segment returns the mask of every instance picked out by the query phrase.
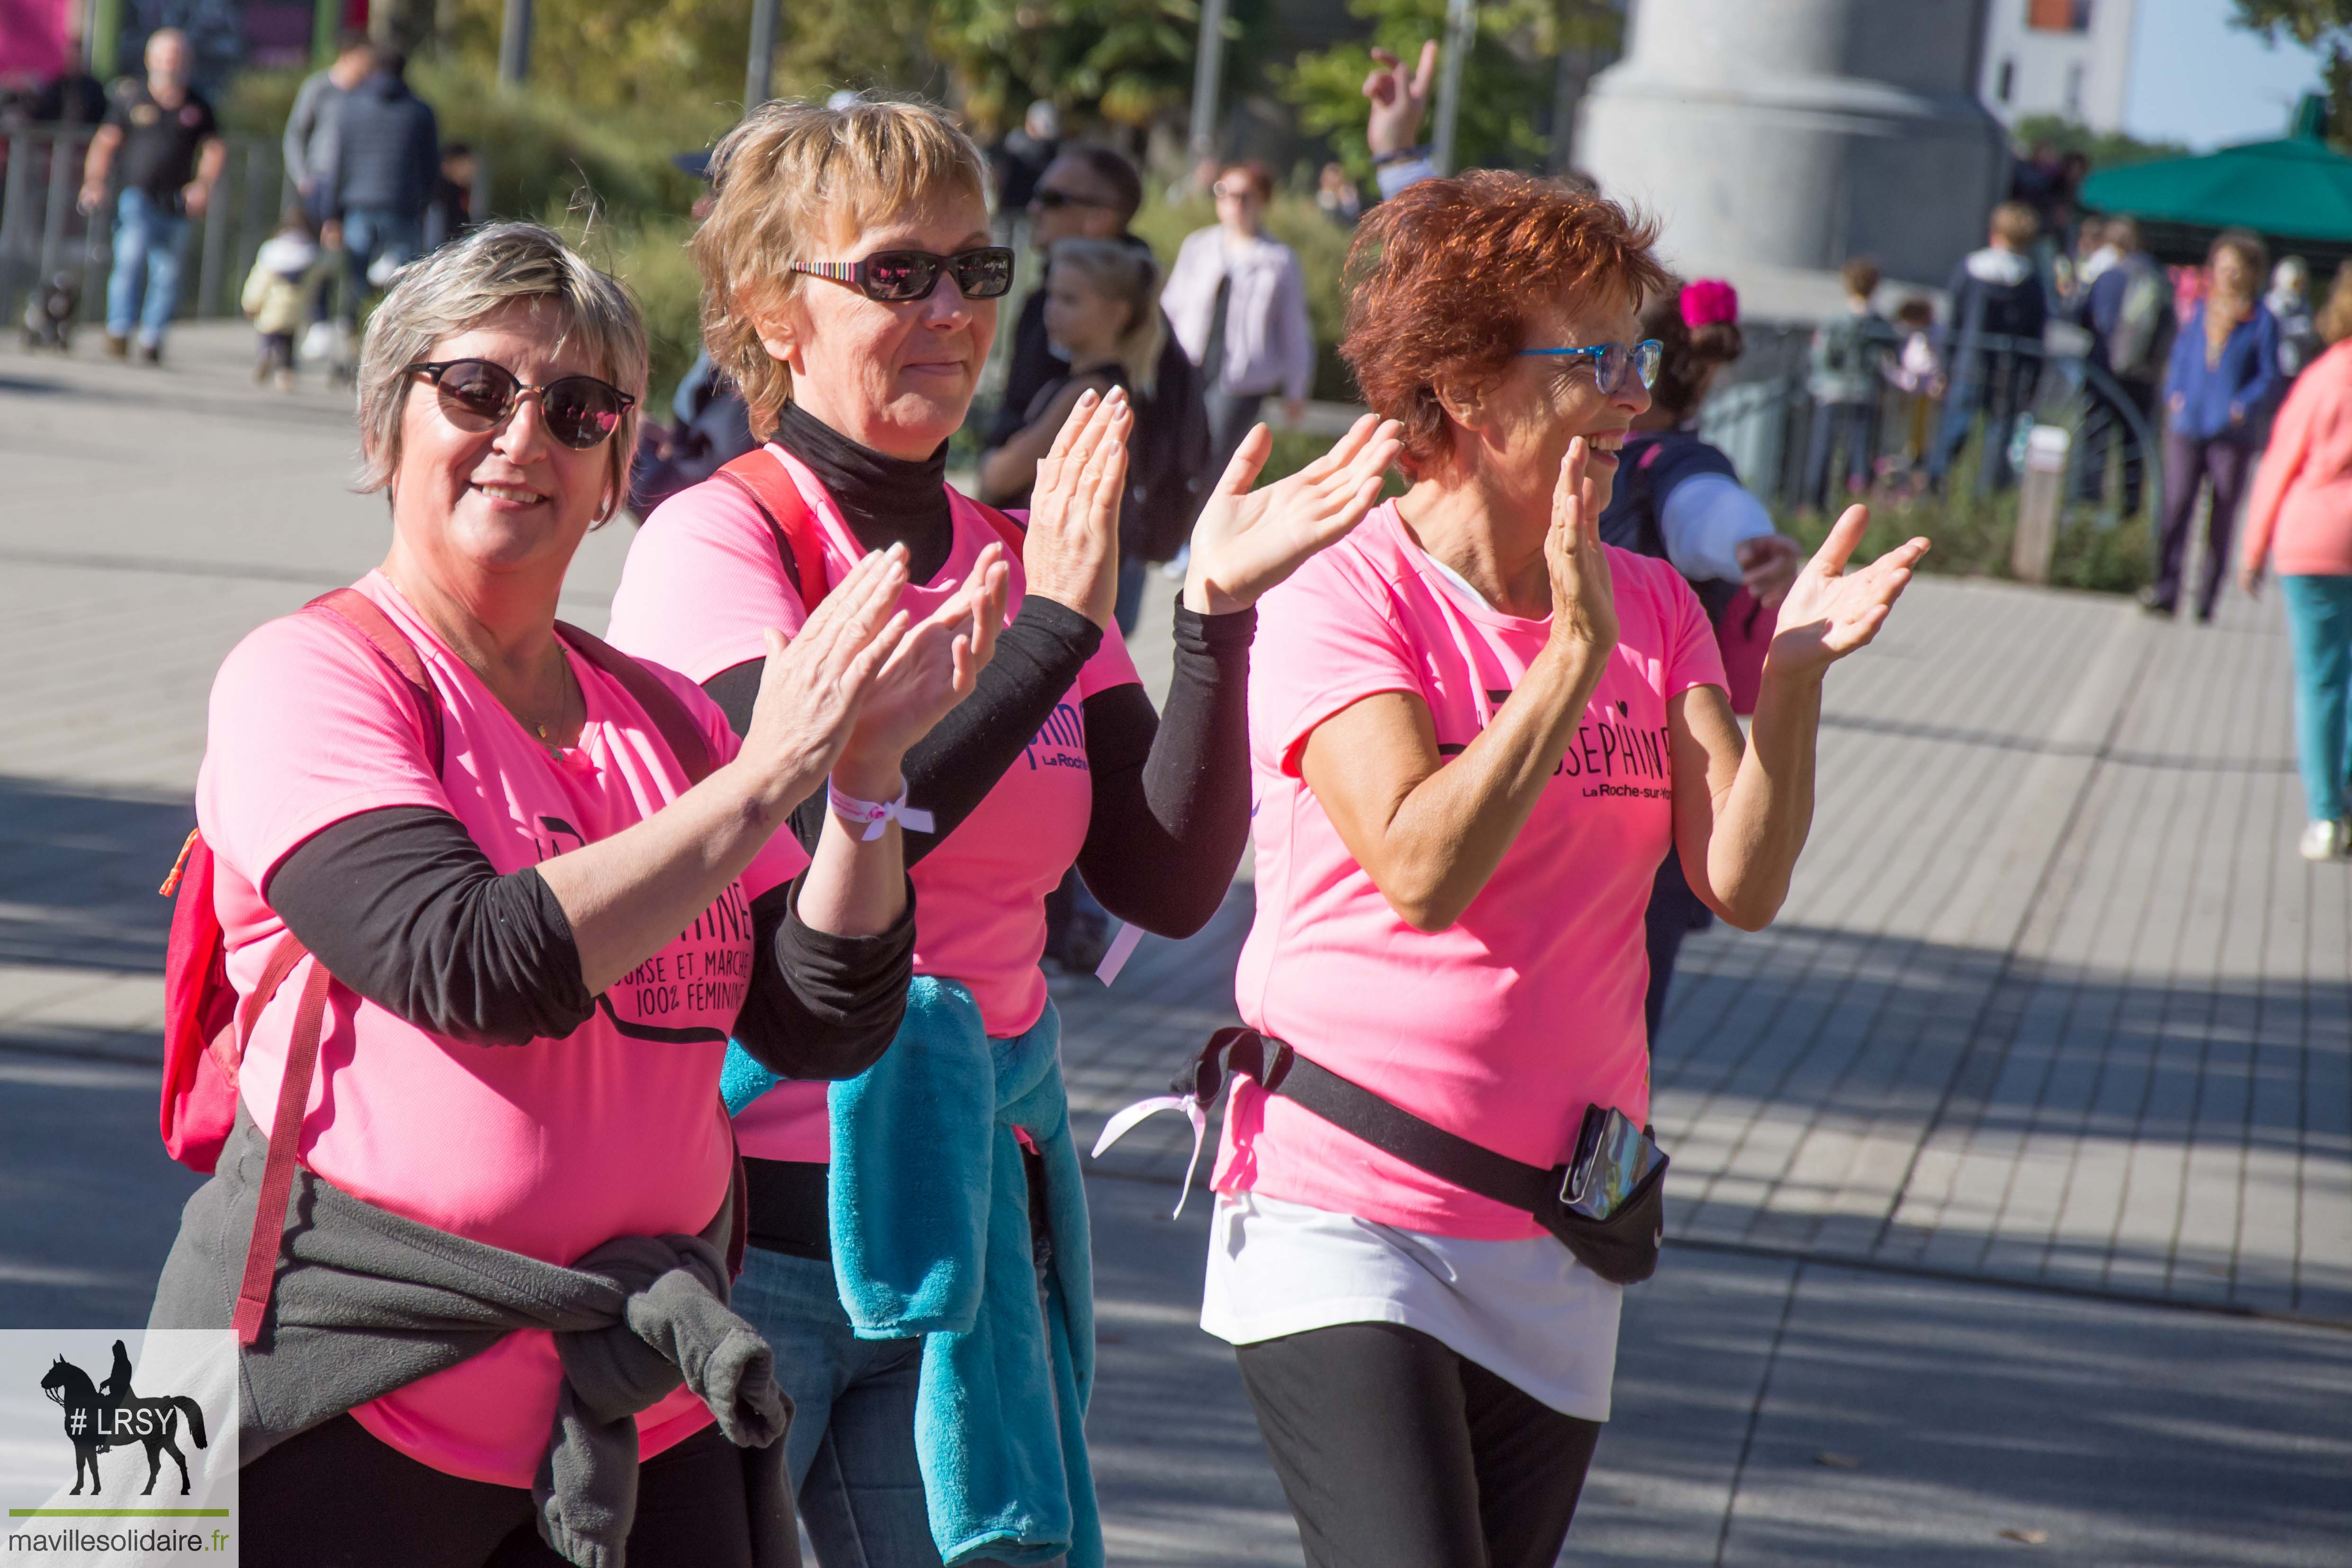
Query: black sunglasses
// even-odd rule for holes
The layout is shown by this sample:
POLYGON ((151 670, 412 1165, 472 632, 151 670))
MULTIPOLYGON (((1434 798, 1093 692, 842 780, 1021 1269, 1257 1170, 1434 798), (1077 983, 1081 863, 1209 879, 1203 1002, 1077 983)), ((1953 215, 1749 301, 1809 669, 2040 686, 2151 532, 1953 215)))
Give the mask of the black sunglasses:
POLYGON ((794 262, 789 269, 855 287, 876 301, 897 303, 928 299, 943 272, 952 277, 966 299, 994 299, 1008 293, 1013 277, 1014 253, 1010 247, 986 247, 961 251, 946 257, 918 250, 881 250, 856 262, 794 262))
POLYGON ((1108 209, 1116 204, 1111 202, 1056 189, 1040 187, 1034 192, 1030 205, 1038 210, 1052 211, 1071 206, 1108 209))
POLYGON ((577 450, 592 449, 612 437, 635 397, 599 378, 584 374, 564 375, 541 386, 530 386, 504 366, 487 360, 465 359, 447 362, 419 362, 406 366, 404 374, 425 375, 437 386, 442 413, 461 429, 476 434, 494 428, 508 418, 524 397, 537 396, 549 434, 562 445, 577 450))

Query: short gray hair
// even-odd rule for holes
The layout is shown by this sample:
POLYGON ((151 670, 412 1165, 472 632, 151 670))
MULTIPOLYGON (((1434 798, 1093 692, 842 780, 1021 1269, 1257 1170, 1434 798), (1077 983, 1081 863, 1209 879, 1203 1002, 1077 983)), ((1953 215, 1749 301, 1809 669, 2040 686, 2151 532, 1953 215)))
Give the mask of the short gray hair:
POLYGON ((369 321, 356 379, 363 466, 359 487, 364 494, 389 487, 399 466, 404 401, 416 380, 406 368, 426 358, 436 343, 475 326, 513 303, 552 304, 559 340, 579 333, 597 374, 635 398, 607 443, 612 487, 600 522, 625 500, 639 416, 648 377, 649 342, 642 313, 624 285, 583 258, 551 230, 534 223, 500 223, 478 228, 404 268, 369 321))

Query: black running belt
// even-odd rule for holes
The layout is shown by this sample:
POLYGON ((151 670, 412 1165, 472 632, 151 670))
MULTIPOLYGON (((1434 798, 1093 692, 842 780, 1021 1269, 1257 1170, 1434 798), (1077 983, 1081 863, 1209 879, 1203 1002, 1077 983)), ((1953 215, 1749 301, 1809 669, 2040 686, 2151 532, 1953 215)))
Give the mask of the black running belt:
POLYGON ((1267 1092, 1289 1099, 1337 1127, 1419 1169, 1491 1200, 1534 1214, 1557 1202, 1566 1176, 1566 1165, 1547 1169, 1515 1160, 1435 1125, 1302 1056, 1287 1044, 1243 1025, 1218 1030, 1198 1056, 1189 1074, 1171 1084, 1173 1092, 1191 1095, 1204 1109, 1213 1101, 1228 1071, 1247 1074, 1267 1092))
POLYGON ((1171 1094, 1131 1104, 1110 1117, 1092 1152, 1098 1157, 1136 1124, 1159 1110, 1182 1109, 1193 1126, 1193 1149, 1183 1184, 1187 1195, 1201 1152, 1207 1111, 1232 1072, 1252 1077, 1265 1091, 1291 1100, 1337 1128, 1433 1176, 1529 1215, 1599 1277, 1620 1285, 1639 1283, 1654 1274, 1663 1237, 1663 1184, 1669 1161, 1651 1146, 1654 1163, 1602 1220, 1570 1208, 1570 1162, 1546 1168, 1517 1161, 1441 1128, 1302 1056, 1287 1043, 1242 1025, 1218 1030, 1171 1085, 1171 1094))

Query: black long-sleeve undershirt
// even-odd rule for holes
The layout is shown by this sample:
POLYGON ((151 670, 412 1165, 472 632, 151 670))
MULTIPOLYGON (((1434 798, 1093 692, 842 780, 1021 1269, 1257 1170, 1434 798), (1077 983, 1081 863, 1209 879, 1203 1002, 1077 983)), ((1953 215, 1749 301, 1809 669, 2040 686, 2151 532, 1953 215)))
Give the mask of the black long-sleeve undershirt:
MULTIPOLYGON (((360 813, 313 834, 285 858, 268 880, 264 895, 291 931, 342 984, 421 1028, 470 1044, 499 1047, 567 1036, 588 1019, 596 1003, 584 985, 574 936, 560 904, 534 868, 500 876, 457 818, 436 808, 401 806, 360 813)), ((879 1058, 902 1021, 913 946, 912 904, 891 931, 871 937, 843 937, 812 930, 796 916, 797 881, 752 900, 755 963, 733 1036, 770 1070, 797 1078, 852 1078, 879 1058)))
MULTIPOLYGON (((1245 685, 1254 610, 1210 618, 1177 606, 1173 678, 1165 723, 1138 686, 1113 688, 1081 704, 1092 783, 1090 826, 1077 865, 1096 897, 1114 914, 1156 933, 1183 937, 1203 925, 1221 903, 1248 833, 1245 685)), ((1066 605, 1029 595, 1000 638, 972 692, 909 752, 904 764, 909 802, 933 815, 931 833, 904 832, 907 863, 917 865, 967 818, 1029 745, 1099 647, 1105 631, 1066 605)), ((790 403, 781 413, 776 440, 809 466, 863 546, 908 545, 911 582, 934 578, 951 553, 954 524, 944 480, 944 448, 920 462, 889 457, 850 440, 790 403)), ((718 673, 703 685, 740 734, 748 731, 762 670, 754 659, 718 673)), ((821 789, 793 814, 793 830, 812 850, 826 810, 821 789)))
MULTIPOLYGON (((933 814, 934 828, 927 834, 904 829, 906 861, 910 867, 929 853, 971 814, 1027 747, 1100 646, 1103 629, 1055 601, 1031 596, 1000 636, 993 657, 976 679, 975 689, 908 752, 902 765, 910 802, 933 814)), ((703 685, 740 734, 748 728, 763 665, 757 660, 732 667, 703 685)), ((811 851, 823 823, 824 802, 822 790, 794 814, 793 827, 811 851)))
MULTIPOLYGON (((1255 611, 1205 617, 1179 606, 1175 612, 1175 658, 1167 716, 1158 715, 1139 685, 1126 684, 1096 693, 1082 704, 1091 784, 1090 826, 1077 863, 1089 889, 1111 913, 1158 934, 1183 937, 1205 925, 1222 900, 1248 833, 1245 687, 1255 611)), ((937 847, 977 806, 1024 752, 1099 646, 1102 630, 1066 605, 1032 596, 1007 627, 973 691, 908 752, 904 766, 909 802, 933 814, 931 833, 904 832, 905 854, 910 867, 937 847)), ((722 672, 703 687, 740 732, 748 726, 761 668, 752 660, 722 672)), ((794 830, 813 847, 824 809, 821 792, 793 815, 794 830)))
POLYGON ((1205 926, 1222 902, 1248 837, 1250 816, 1246 706, 1248 653, 1255 625, 1255 609, 1210 617, 1178 606, 1175 613, 1173 672, 1165 715, 1156 714, 1139 684, 1127 683, 1094 694, 1083 705, 1092 788, 1092 816, 1076 866, 1089 889, 1110 913, 1162 936, 1187 936, 1205 926))

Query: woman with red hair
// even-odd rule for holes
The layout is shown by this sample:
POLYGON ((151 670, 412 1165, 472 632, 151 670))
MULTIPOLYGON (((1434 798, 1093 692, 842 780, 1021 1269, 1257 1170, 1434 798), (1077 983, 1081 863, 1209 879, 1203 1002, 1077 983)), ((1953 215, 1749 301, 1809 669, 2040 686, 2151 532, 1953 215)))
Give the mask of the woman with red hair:
POLYGON ((1610 1398, 1622 1286, 1654 1267, 1659 1175, 1649 1146, 1643 910, 1660 859, 1674 851, 1700 900, 1743 930, 1775 917, 1809 828, 1822 679, 1831 664, 1873 639, 1927 544, 1919 539, 1849 573, 1867 513, 1851 508, 1784 596, 1748 744, 1727 703, 1721 661, 1700 602, 1672 564, 1602 544, 1597 526, 1659 358, 1637 330, 1644 297, 1669 285, 1651 249, 1654 230, 1601 196, 1515 174, 1478 173, 1417 184, 1370 213, 1358 234, 1344 349, 1373 411, 1400 424, 1410 489, 1265 596, 1248 690, 1259 906, 1237 978, 1244 1030, 1223 1034, 1206 1061, 1242 1069, 1224 1123, 1202 1323, 1232 1343, 1313 1565, 1549 1567, 1562 1544, 1610 1398), (1604 1179, 1647 1167, 1632 1191, 1561 1193, 1589 1111, 1610 1140, 1593 1161, 1604 1179))

